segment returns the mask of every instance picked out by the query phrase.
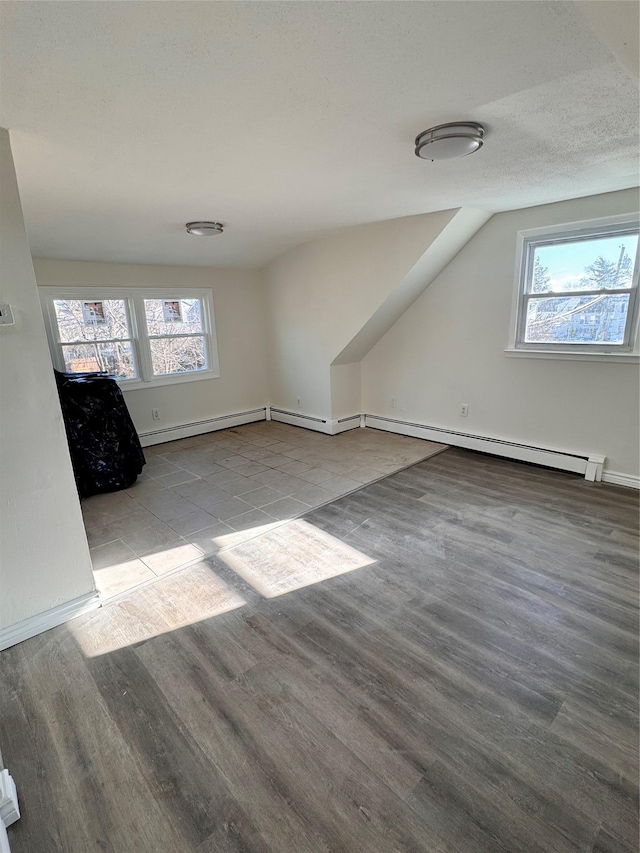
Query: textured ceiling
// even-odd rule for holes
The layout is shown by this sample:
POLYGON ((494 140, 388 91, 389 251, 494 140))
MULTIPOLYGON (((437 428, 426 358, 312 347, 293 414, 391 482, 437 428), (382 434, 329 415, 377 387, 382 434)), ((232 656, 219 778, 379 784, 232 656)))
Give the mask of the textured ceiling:
POLYGON ((466 205, 497 211, 623 188, 638 183, 638 82, 627 59, 638 3, 605 2, 606 15, 582 15, 581 2, 430 2, 27 2, 0 2, 2 23, 0 125, 9 127, 32 250, 35 256, 91 260, 204 265, 262 265, 292 246, 329 229, 466 205), (467 159, 431 164, 413 156, 415 134, 433 124, 467 117, 486 124, 486 147, 467 159), (228 229, 222 237, 198 239, 184 234, 184 222, 202 218, 222 221, 228 229))

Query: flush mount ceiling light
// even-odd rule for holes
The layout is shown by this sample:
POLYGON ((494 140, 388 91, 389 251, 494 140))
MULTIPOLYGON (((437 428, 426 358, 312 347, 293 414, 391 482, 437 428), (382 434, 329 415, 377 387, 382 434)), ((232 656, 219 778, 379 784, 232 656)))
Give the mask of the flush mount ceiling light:
POLYGON ((442 160, 465 156, 478 150, 483 146, 484 126, 475 122, 453 122, 432 127, 424 131, 417 136, 415 142, 415 155, 423 159, 432 160, 442 160))
POLYGON ((224 233, 223 232, 223 225, 217 222, 201 221, 186 223, 187 233, 199 236, 212 236, 224 233))

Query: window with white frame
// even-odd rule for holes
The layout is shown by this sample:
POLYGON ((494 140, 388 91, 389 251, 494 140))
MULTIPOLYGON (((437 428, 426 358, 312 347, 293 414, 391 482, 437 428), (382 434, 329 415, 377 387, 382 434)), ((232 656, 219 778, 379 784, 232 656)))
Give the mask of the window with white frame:
POLYGON ((211 290, 126 290, 118 288, 95 289, 78 287, 63 289, 45 287, 39 289, 54 366, 62 371, 72 373, 105 371, 115 376, 124 387, 132 388, 217 377, 219 373, 211 290))
POLYGON ((638 305, 638 222, 610 223, 543 232, 521 234, 522 250, 514 344, 516 349, 534 351, 565 352, 606 355, 633 351, 637 333, 638 305))

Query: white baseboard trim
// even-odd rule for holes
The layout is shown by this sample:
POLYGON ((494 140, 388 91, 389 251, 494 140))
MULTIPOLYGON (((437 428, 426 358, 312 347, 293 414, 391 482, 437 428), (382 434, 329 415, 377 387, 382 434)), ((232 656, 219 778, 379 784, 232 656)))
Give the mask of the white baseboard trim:
MULTIPOLYGON (((604 457, 569 453, 545 448, 537 448, 497 439, 458 432, 371 414, 357 414, 337 419, 327 419, 293 412, 274 407, 264 407, 196 422, 140 433, 139 437, 143 447, 264 420, 271 420, 289 424, 331 435, 336 435, 346 431, 364 426, 466 448, 504 457, 582 474, 588 479, 640 489, 640 477, 612 471, 603 471, 604 457)), ((0 630, 0 650, 14 644, 10 642, 3 645, 4 632, 0 630)), ((12 626, 5 631, 12 631, 16 626, 12 626)), ((20 643, 26 636, 14 641, 20 643)))
POLYGON ((336 435, 346 431, 362 427, 361 426, 361 415, 359 414, 337 419, 331 420, 332 428, 332 434, 336 435))
POLYGON ((512 459, 559 469, 584 475, 591 480, 601 480, 604 457, 575 454, 543 448, 539 448, 487 437, 472 435, 384 417, 367 414, 365 418, 365 426, 395 433, 420 438, 512 459))
POLYGON ((271 420, 316 431, 330 435, 336 435, 351 429, 359 428, 361 424, 361 414, 356 414, 337 419, 328 419, 292 412, 275 407, 269 407, 269 416, 271 420))
POLYGON ((0 651, 60 625, 74 618, 97 608, 101 606, 101 600, 100 593, 95 590, 68 602, 4 628, 0 629, 0 651))
POLYGON ((6 827, 2 821, 0 821, 0 853, 11 853, 9 843, 6 827))
POLYGON ((270 420, 274 421, 313 430, 324 433, 329 434, 330 430, 330 420, 318 417, 292 412, 271 406, 269 409, 270 420))
POLYGON ((11 825, 20 818, 20 814, 17 793, 15 783, 8 770, 5 769, 0 772, 0 821, 6 827, 11 825))
POLYGON ((629 488, 640 489, 640 476, 624 474, 619 472, 605 470, 602 475, 603 482, 627 487, 629 488))
POLYGON ((267 411, 266 407, 262 407, 244 412, 226 415, 200 421, 155 430, 151 430, 139 433, 141 445, 145 447, 219 430, 265 420, 267 416, 267 411))

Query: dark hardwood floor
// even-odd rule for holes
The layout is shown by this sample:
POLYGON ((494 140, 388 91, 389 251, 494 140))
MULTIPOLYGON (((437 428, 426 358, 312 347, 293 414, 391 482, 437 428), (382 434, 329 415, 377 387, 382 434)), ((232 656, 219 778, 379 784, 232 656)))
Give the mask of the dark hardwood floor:
POLYGON ((174 853, 228 851, 257 853, 455 851, 627 853, 638 850, 638 494, 630 490, 586 482, 578 477, 456 450, 450 450, 307 514, 302 525, 332 536, 338 563, 342 546, 361 553, 367 565, 278 597, 264 598, 229 567, 247 564, 259 572, 262 548, 283 565, 306 566, 310 539, 300 540, 300 522, 274 539, 254 540, 161 580, 127 598, 4 652, 1 657, 0 744, 20 794, 23 818, 9 830, 13 853, 174 853))

